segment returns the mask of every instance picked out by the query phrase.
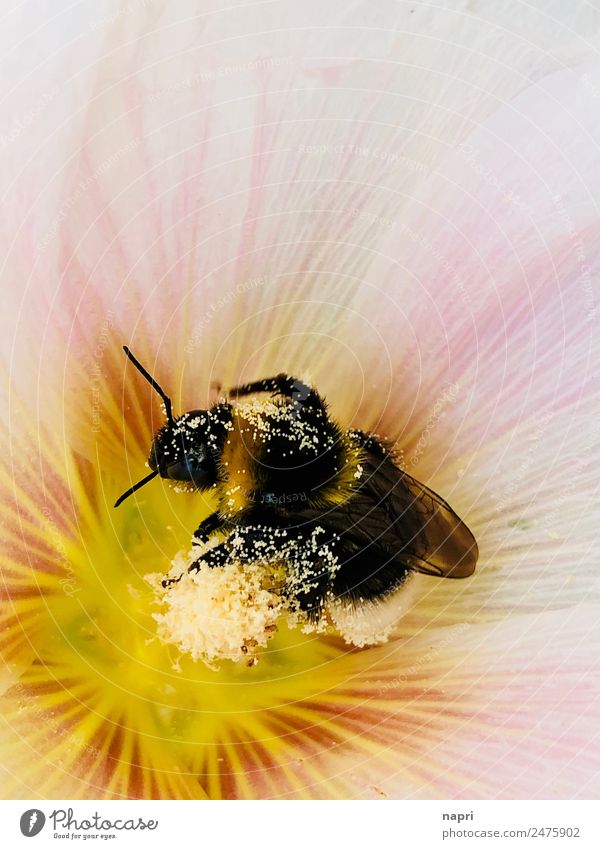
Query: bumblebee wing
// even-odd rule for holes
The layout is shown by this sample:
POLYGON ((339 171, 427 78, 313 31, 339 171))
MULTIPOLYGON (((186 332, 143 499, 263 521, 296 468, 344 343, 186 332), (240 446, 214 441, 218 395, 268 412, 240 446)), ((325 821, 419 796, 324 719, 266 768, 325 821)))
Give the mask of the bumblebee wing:
POLYGON ((445 501, 432 490, 399 468, 390 454, 384 453, 380 445, 375 450, 365 445, 365 458, 360 486, 347 501, 319 517, 323 523, 342 535, 345 541, 354 547, 363 549, 374 546, 387 552, 399 566, 430 575, 451 578, 469 577, 474 572, 478 556, 478 547, 470 530, 445 501))
POLYGON ((445 501, 432 490, 398 467, 389 453, 382 453, 379 445, 378 451, 366 446, 366 462, 363 469, 364 480, 355 497, 349 500, 348 508, 354 518, 360 509, 370 518, 366 521, 376 527, 386 548, 396 547, 397 558, 416 571, 441 577, 464 578, 474 573, 478 555, 477 544, 470 530, 445 501))
POLYGON ((462 578, 470 576, 474 572, 478 558, 478 547, 474 537, 470 530, 443 498, 429 488, 399 469, 402 482, 413 498, 414 510, 421 516, 423 523, 422 529, 424 552, 420 554, 415 553, 415 569, 426 574, 432 574, 450 578, 462 578))

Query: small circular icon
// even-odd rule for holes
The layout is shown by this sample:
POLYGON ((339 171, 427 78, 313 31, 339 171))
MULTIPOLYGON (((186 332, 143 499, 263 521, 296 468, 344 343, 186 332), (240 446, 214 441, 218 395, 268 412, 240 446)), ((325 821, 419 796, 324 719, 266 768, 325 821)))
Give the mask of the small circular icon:
POLYGON ((20 819, 20 828, 23 835, 29 837, 35 836, 40 833, 45 823, 45 815, 40 809, 31 809, 24 812, 20 819))

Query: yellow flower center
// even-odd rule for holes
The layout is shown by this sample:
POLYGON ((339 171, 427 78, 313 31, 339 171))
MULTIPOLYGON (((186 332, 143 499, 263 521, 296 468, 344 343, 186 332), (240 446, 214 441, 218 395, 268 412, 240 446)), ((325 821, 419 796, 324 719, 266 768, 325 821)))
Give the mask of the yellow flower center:
MULTIPOLYGON (((172 492, 164 481, 155 482, 115 511, 111 508, 116 482, 97 473, 93 485, 76 482, 72 493, 78 507, 77 534, 57 539, 56 525, 46 523, 53 548, 60 551, 62 572, 56 579, 40 615, 36 650, 40 661, 28 680, 34 687, 50 676, 61 683, 46 700, 48 709, 58 708, 77 731, 78 735, 106 754, 109 744, 101 732, 107 722, 141 744, 144 761, 166 769, 177 749, 192 770, 210 776, 205 783, 209 795, 221 795, 218 786, 210 787, 222 770, 224 750, 231 769, 240 753, 235 746, 251 743, 283 757, 304 726, 320 727, 324 720, 310 705, 316 699, 335 702, 335 688, 352 677, 357 654, 337 639, 319 637, 281 626, 255 666, 224 661, 214 670, 157 638, 156 599, 144 576, 152 572, 166 573, 176 552, 190 545, 191 533, 212 507, 201 494, 172 492)), ((326 732, 335 740, 334 727, 326 732)))

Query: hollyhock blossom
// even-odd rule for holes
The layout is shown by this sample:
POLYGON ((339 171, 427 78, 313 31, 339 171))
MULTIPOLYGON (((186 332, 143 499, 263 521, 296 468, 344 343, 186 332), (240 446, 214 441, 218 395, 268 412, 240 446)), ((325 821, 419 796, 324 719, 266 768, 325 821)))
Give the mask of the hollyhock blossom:
POLYGON ((36 798, 590 798, 598 795, 599 660, 597 295, 594 286, 600 265, 598 68, 584 36, 599 25, 591 9, 568 9, 568 22, 514 2, 475 13, 466 2, 449 11, 406 4, 279 3, 256 6, 142 3, 49 14, 16 53, 19 17, 7 23, 4 160, 2 364, 8 393, 2 411, 1 770, 4 796, 36 798), (317 385, 340 423, 378 432, 395 442, 406 470, 441 493, 472 528, 481 549, 478 570, 465 582, 415 576, 411 600, 386 644, 356 649, 335 636, 281 628, 252 667, 226 662, 213 669, 159 640, 149 573, 166 573, 212 505, 209 495, 175 492, 158 478, 114 511, 115 497, 142 476, 151 440, 163 417, 157 397, 125 360, 121 346, 129 344, 182 411, 214 402, 217 389, 285 370, 317 385))

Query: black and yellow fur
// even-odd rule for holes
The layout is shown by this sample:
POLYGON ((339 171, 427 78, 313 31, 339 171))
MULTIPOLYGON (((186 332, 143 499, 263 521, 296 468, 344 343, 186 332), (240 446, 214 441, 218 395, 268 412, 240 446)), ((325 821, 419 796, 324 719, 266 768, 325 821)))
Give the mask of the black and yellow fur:
MULTIPOLYGON (((474 571, 478 553, 473 535, 444 500, 400 469, 393 454, 376 436, 357 430, 345 430, 329 415, 323 398, 313 388, 285 374, 236 387, 227 394, 230 400, 172 418, 169 399, 127 350, 131 359, 165 400, 168 422, 155 436, 149 460, 152 474, 175 480, 197 490, 215 490, 217 511, 202 522, 193 537, 202 548, 199 560, 211 567, 223 566, 232 558, 251 561, 275 557, 282 539, 286 540, 286 563, 292 573, 306 577, 297 598, 301 608, 318 617, 328 597, 353 603, 382 600, 400 586, 412 571, 443 577, 466 577, 474 571)), ((149 479, 145 479, 126 493, 117 503, 149 479)))

